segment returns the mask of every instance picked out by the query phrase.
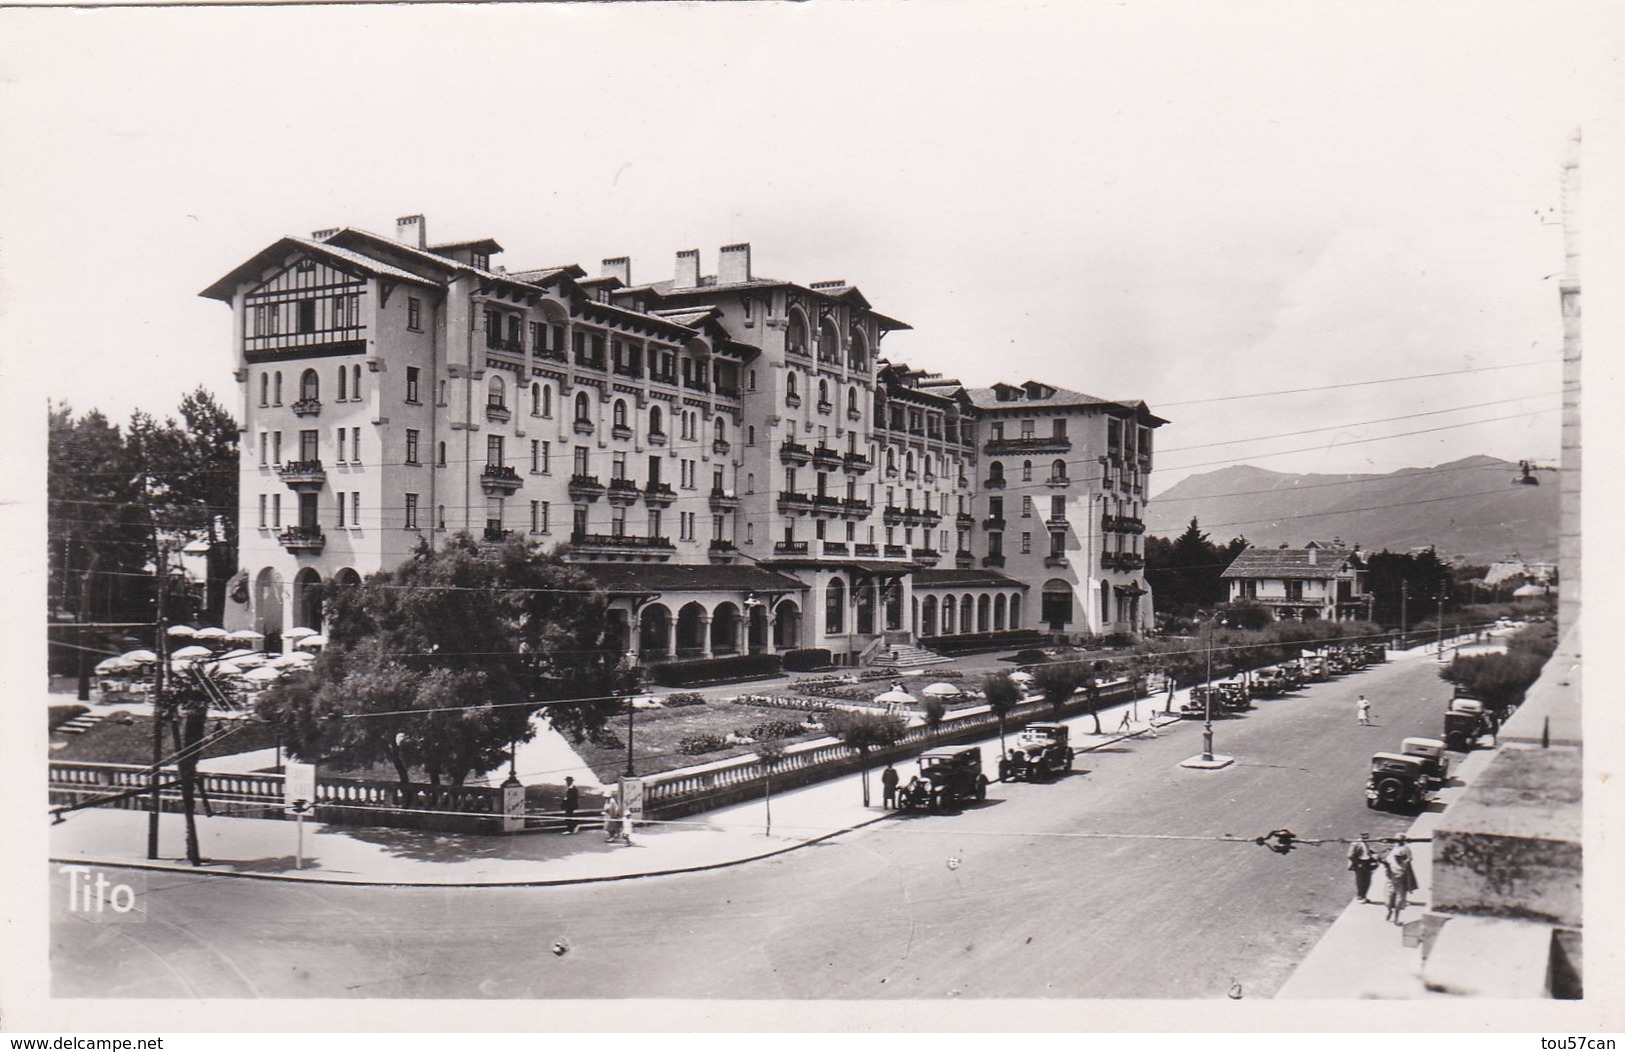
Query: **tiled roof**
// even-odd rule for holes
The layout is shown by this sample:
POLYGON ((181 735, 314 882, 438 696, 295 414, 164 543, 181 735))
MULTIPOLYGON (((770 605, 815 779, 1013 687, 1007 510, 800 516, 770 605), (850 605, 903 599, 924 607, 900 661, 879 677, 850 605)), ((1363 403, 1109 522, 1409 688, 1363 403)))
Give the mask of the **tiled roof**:
POLYGON ((913 579, 913 588, 974 587, 1012 587, 1029 588, 1027 584, 994 570, 969 568, 942 568, 938 569, 921 569, 914 572, 913 579))
POLYGON ((202 296, 230 302, 238 284, 262 270, 267 260, 286 253, 296 247, 312 255, 342 262, 371 275, 432 287, 440 287, 440 283, 380 261, 356 251, 309 238, 289 236, 281 239, 259 252, 201 292, 202 296))
POLYGON ((1052 407, 1110 405, 1119 404, 1095 396, 1058 388, 1050 398, 1042 399, 998 400, 994 388, 979 388, 965 387, 965 394, 977 408, 992 409, 1023 407, 1052 407))
POLYGON ((807 586, 798 580, 751 565, 741 564, 708 565, 660 564, 583 563, 575 566, 611 593, 702 591, 715 592, 804 590, 807 586))
POLYGON ((1330 579, 1347 570, 1353 551, 1342 548, 1318 548, 1314 550, 1315 560, 1310 562, 1310 548, 1263 548, 1249 547, 1239 554, 1220 577, 1228 579, 1330 579))

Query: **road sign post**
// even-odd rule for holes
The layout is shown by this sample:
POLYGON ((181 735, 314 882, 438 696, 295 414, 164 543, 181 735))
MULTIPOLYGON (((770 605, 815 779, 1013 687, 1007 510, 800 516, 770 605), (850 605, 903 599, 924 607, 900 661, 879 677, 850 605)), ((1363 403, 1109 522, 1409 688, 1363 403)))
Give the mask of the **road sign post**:
POLYGON ((284 798, 286 809, 294 815, 296 826, 296 869, 303 869, 303 824, 305 815, 314 808, 316 796, 315 764, 289 761, 284 769, 284 798))

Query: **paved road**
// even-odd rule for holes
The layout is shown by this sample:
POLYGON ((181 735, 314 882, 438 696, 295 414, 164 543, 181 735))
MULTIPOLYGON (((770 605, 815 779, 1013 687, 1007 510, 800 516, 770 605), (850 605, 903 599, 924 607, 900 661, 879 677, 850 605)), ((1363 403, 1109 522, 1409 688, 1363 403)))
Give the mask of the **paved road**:
POLYGON ((1409 734, 1437 734, 1448 690, 1431 661, 1409 658, 1265 702, 1247 718, 1216 722, 1217 752, 1236 756, 1235 766, 1214 773, 1177 766, 1201 747, 1198 725, 1080 755, 1079 771, 1050 785, 994 785, 987 802, 958 814, 900 819, 766 862, 716 872, 575 887, 451 890, 305 886, 183 874, 149 874, 143 923, 95 923, 65 912, 63 878, 53 873, 53 989, 56 996, 697 998, 1216 997, 1238 981, 1247 997, 1271 995, 1352 896, 1341 845, 1302 847, 1288 855, 1210 838, 1289 827, 1303 837, 1387 836, 1407 828, 1410 818, 1367 811, 1362 791, 1367 758, 1409 734), (1376 727, 1357 726, 1354 699, 1362 691, 1374 700, 1376 727))

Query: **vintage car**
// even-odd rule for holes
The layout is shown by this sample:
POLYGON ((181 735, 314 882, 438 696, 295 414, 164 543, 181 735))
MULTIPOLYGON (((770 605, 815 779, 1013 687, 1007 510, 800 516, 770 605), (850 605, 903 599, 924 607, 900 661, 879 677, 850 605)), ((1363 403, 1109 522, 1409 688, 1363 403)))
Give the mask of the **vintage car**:
POLYGON ((918 758, 919 773, 899 790, 897 801, 900 809, 942 811, 962 801, 985 799, 989 779, 983 774, 980 748, 972 747, 936 750, 925 753, 918 758))
POLYGON ((1447 747, 1445 742, 1438 739, 1423 737, 1405 737, 1401 744, 1401 754, 1409 756, 1415 756, 1423 761, 1422 770, 1429 783, 1428 789, 1436 790, 1445 784, 1449 776, 1449 759, 1444 755, 1447 747))
POLYGON ((1325 658, 1316 652, 1304 656, 1302 660, 1303 675, 1308 682, 1321 682, 1330 678, 1325 658))
POLYGON ((1302 687, 1306 681, 1306 675, 1302 663, 1296 660, 1286 662, 1279 666, 1288 685, 1287 690, 1296 690, 1302 687))
POLYGON ((1371 642, 1364 645, 1364 653, 1368 664, 1381 664, 1387 661, 1387 646, 1380 642, 1371 642))
POLYGON ((1371 757, 1370 770, 1365 792, 1368 807, 1374 809, 1417 812, 1423 809, 1428 801, 1428 778, 1424 771, 1424 762, 1420 757, 1394 753, 1376 753, 1371 757))
POLYGON ((1024 728, 999 765, 999 778, 1008 781, 1018 780, 1041 781, 1050 775, 1071 769, 1076 753, 1069 746, 1069 727, 1060 723, 1033 723, 1024 728))
POLYGON ((1487 710, 1483 702, 1476 699, 1457 697, 1452 699, 1444 718, 1443 739, 1449 748, 1459 751, 1465 751, 1476 747, 1483 736, 1494 733, 1496 728, 1492 716, 1487 710))
POLYGON ((1290 682, 1284 669, 1272 666, 1256 670, 1252 676, 1252 692, 1256 697, 1277 697, 1291 689, 1290 682))

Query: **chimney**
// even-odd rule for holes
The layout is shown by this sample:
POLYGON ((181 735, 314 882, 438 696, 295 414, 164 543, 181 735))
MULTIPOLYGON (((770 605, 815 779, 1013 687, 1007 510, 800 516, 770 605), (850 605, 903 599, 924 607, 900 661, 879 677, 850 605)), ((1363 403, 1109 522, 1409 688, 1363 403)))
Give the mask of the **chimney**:
POLYGON ((700 268, 699 249, 679 250, 676 255, 676 266, 673 284, 673 289, 687 289, 699 287, 700 268))
POLYGON ((310 236, 312 240, 325 241, 338 232, 338 228, 323 228, 312 232, 310 236))
POLYGON ((739 243, 720 247, 719 251, 718 272, 717 278, 718 284, 737 284, 751 281, 750 243, 739 243))
POLYGON ((601 275, 605 277, 613 277, 619 279, 623 286, 630 286, 630 258, 626 256, 603 259, 601 263, 601 275))
POLYGON ((416 249, 425 249, 427 245, 426 230, 426 218, 421 214, 400 217, 396 221, 396 240, 416 249))

